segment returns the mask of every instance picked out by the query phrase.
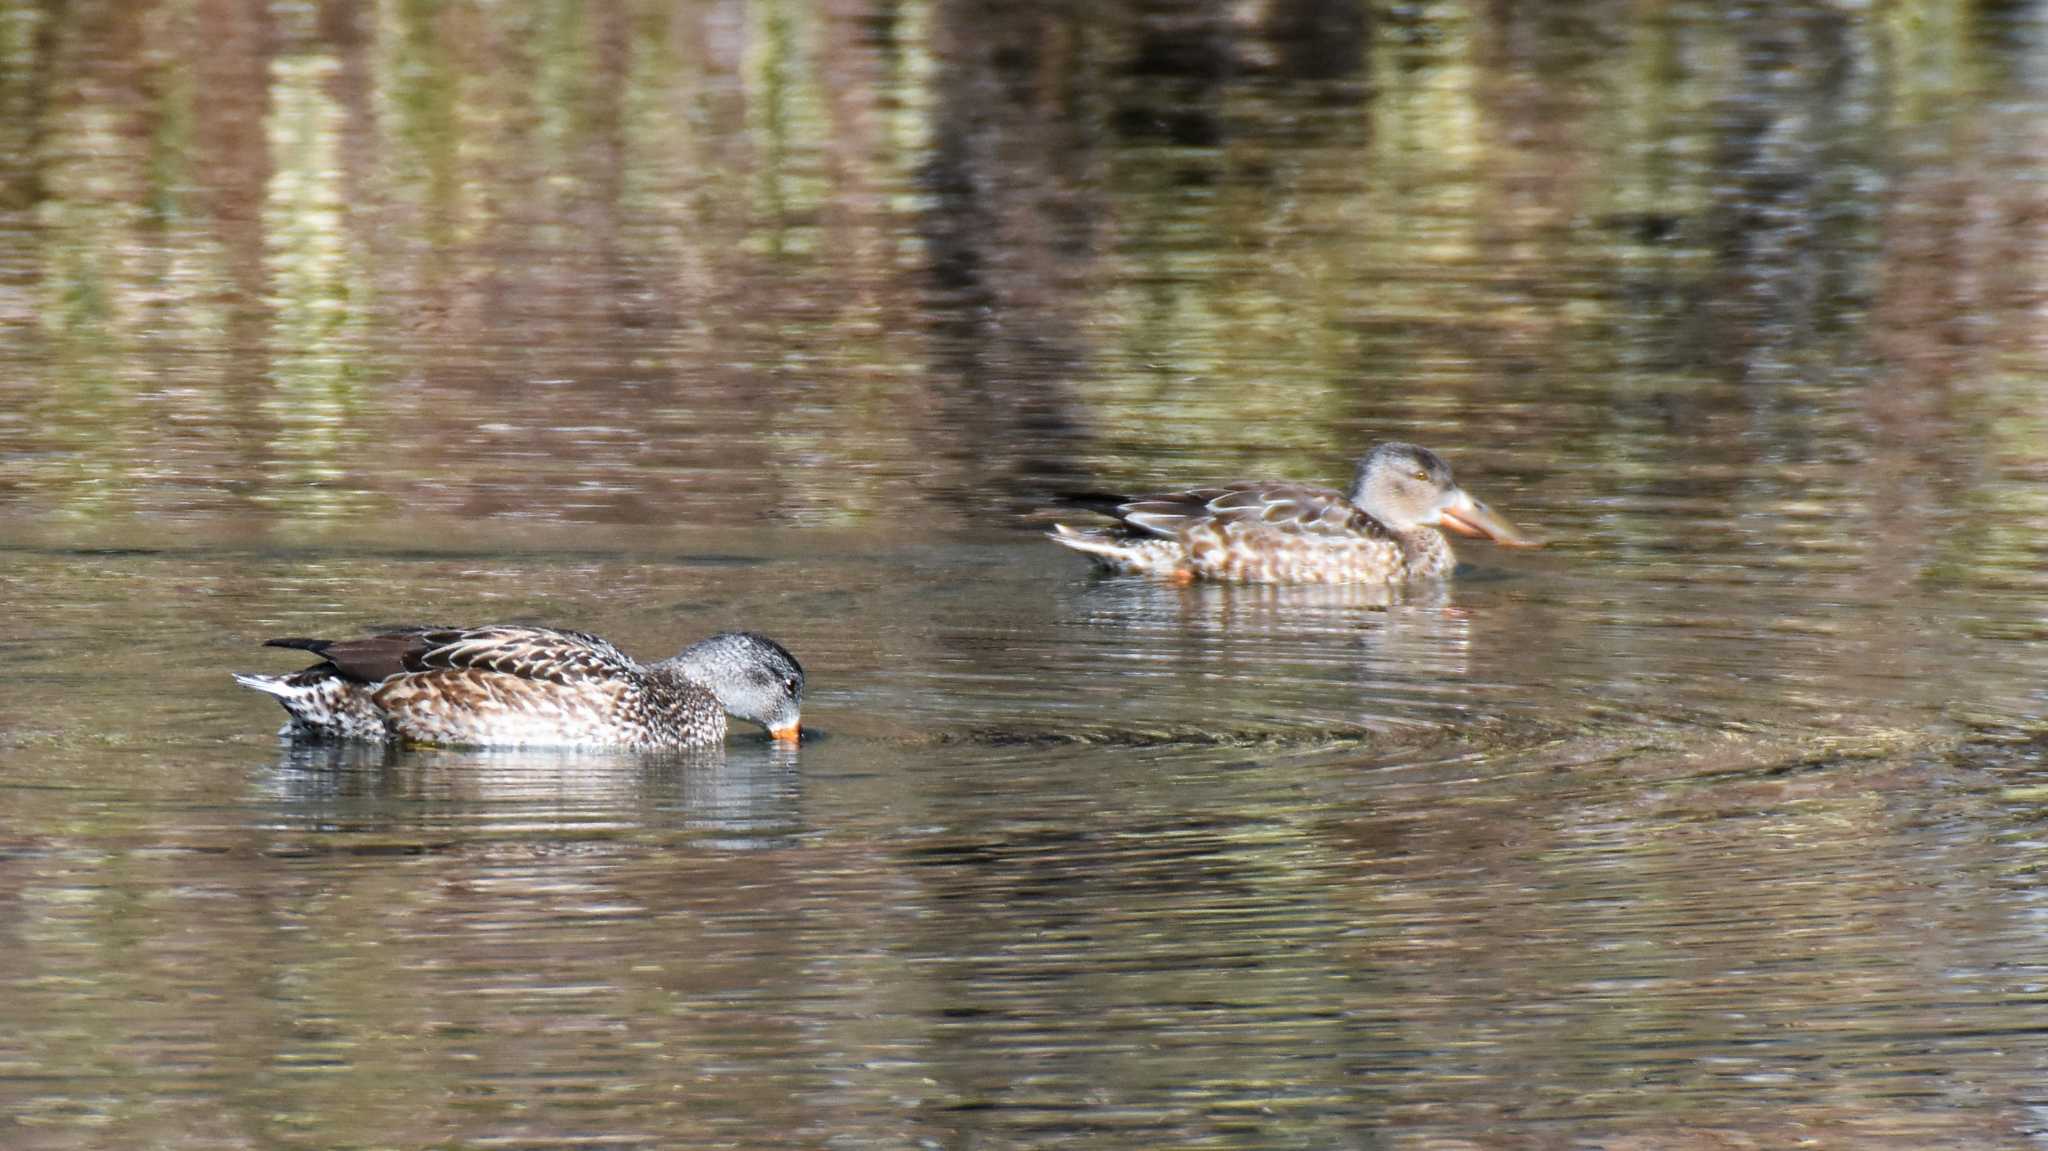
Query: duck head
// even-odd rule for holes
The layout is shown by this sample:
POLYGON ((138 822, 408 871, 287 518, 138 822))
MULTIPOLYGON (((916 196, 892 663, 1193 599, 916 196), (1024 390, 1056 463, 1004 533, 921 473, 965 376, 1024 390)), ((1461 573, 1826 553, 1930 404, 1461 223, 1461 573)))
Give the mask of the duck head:
POLYGON ((1413 444, 1393 442, 1378 445, 1360 461, 1350 498, 1352 502, 1391 530, 1402 534, 1423 527, 1441 527, 1465 536, 1483 537, 1507 546, 1535 546, 1535 542, 1455 484, 1449 465, 1433 451, 1413 444))
POLYGON ((794 656, 777 642, 755 632, 732 632, 715 635, 688 647, 666 663, 681 670, 686 677, 710 691, 729 715, 765 726, 774 739, 794 742, 799 738, 801 704, 805 680, 804 671, 794 656))

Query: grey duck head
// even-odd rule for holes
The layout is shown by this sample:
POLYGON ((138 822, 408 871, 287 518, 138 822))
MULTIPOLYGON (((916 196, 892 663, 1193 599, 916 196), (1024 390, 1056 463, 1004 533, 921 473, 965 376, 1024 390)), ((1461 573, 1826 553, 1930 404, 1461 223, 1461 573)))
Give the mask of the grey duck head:
POLYGON ((1396 533, 1407 533, 1424 526, 1445 528, 1467 536, 1482 536, 1507 546, 1535 546, 1535 542, 1455 484, 1449 465, 1434 452, 1414 444, 1391 442, 1380 444, 1360 460, 1350 500, 1371 516, 1396 533))
POLYGON ((774 640, 754 632, 728 632, 699 641, 664 663, 679 670, 689 679, 710 691, 729 715, 760 724, 777 740, 796 741, 800 734, 800 712, 805 679, 804 671, 794 656, 774 640))

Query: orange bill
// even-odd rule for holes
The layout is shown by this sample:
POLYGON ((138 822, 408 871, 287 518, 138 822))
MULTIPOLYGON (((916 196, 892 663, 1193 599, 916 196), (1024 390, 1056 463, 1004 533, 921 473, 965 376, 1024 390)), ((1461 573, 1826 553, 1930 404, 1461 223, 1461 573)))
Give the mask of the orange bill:
POLYGON ((1484 504, 1460 490, 1451 503, 1441 511, 1440 525, 1464 536, 1486 538, 1504 546, 1517 547, 1539 547, 1541 543, 1527 536, 1484 504))

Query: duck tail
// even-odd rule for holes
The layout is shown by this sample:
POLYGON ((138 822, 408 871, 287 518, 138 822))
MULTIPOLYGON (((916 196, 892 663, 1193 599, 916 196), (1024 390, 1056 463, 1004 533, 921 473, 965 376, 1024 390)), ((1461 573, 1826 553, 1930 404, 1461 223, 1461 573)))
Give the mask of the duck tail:
POLYGON ((283 676, 230 673, 237 684, 274 697, 291 718, 279 734, 293 739, 363 739, 380 740, 388 738, 388 724, 384 711, 375 702, 373 687, 348 680, 325 664, 283 676))
POLYGON ((1142 543, 1119 533, 1075 529, 1057 522, 1046 537, 1061 545, 1084 554, 1104 567, 1125 572, 1149 570, 1156 565, 1142 543))
POLYGON ((301 691, 289 682, 290 677, 241 673, 230 673, 236 683, 250 689, 281 698, 288 698, 301 691))

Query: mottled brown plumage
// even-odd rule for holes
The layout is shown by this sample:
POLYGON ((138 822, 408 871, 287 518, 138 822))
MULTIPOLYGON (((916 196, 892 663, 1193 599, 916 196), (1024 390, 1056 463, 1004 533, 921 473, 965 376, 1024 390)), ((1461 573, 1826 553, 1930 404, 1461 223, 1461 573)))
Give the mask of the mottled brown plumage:
POLYGON ((1288 583, 1392 583, 1449 576, 1456 562, 1439 526, 1513 545, 1529 543, 1513 527, 1459 489, 1440 456, 1412 444, 1383 444, 1361 460, 1352 492, 1287 482, 1242 482, 1141 496, 1096 507, 1119 522, 1115 527, 1084 532, 1058 524, 1050 537, 1113 570, 1176 580, 1288 583))
POLYGON ((306 738, 384 739, 447 744, 673 747, 716 742, 725 735, 727 712, 762 723, 781 738, 795 738, 803 683, 802 669, 780 644, 752 633, 726 633, 695 644, 674 658, 642 666, 607 641, 587 633, 522 625, 493 625, 476 628, 406 628, 346 641, 292 638, 269 641, 269 645, 311 651, 325 662, 288 676, 235 676, 238 682, 277 697, 292 717, 283 734, 306 738))

